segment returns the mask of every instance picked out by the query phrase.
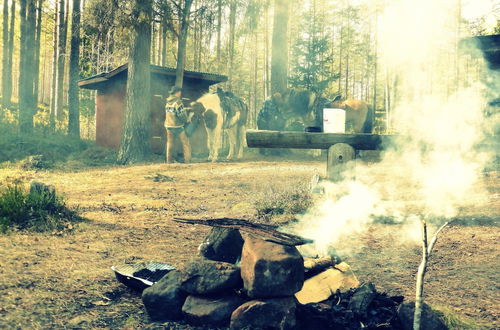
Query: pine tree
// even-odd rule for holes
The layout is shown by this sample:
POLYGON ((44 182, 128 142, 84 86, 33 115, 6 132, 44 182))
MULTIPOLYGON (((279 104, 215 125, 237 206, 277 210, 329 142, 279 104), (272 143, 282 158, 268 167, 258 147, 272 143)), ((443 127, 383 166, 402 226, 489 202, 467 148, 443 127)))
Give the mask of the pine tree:
POLYGON ((312 1, 309 12, 303 18, 301 24, 303 27, 292 49, 293 59, 291 65, 291 74, 289 79, 291 87, 307 89, 321 94, 328 88, 329 83, 337 79, 338 75, 332 73, 332 55, 329 46, 328 36, 324 35, 321 30, 321 23, 318 19, 315 1, 312 1))
POLYGON ((71 41, 69 77, 68 104, 69 113, 68 124, 68 134, 80 138, 79 108, 79 92, 77 84, 79 77, 79 64, 80 42, 80 0, 73 0, 72 20, 71 29, 71 41))

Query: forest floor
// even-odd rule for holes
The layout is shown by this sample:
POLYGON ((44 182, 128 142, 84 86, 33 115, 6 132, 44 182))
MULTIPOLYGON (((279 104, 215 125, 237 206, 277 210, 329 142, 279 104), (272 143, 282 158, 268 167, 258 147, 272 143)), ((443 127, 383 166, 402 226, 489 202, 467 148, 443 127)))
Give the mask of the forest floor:
MULTIPOLYGON (((231 163, 176 165, 155 164, 120 167, 85 168, 76 170, 24 171, 17 169, 0 169, 0 181, 20 179, 26 182, 35 180, 54 185, 65 197, 68 205, 78 211, 86 220, 74 226, 73 230, 62 233, 31 233, 15 232, 0 236, 0 328, 73 328, 77 327, 142 328, 160 326, 149 322, 139 296, 115 280, 109 266, 132 262, 155 260, 180 266, 196 255, 198 246, 208 231, 209 227, 180 224, 171 221, 174 216, 197 217, 233 216, 250 218, 255 215, 254 201, 275 186, 291 187, 308 183, 315 172, 324 173, 324 162, 251 161, 231 163)), ((456 225, 446 228, 438 242, 430 263, 426 280, 426 301, 434 306, 445 309, 491 328, 500 328, 500 291, 498 287, 500 270, 500 229, 498 222, 490 225, 456 225)), ((346 257, 360 280, 373 282, 379 290, 413 299, 416 273, 421 251, 417 244, 398 244, 398 224, 374 224, 355 240, 346 240, 345 244, 355 244, 358 248, 346 257)), ((465 212, 468 216, 491 217, 498 220, 500 208, 500 172, 490 172, 482 178, 488 192, 487 201, 476 204, 465 212)), ((189 328, 181 324, 169 324, 168 328, 189 328)))

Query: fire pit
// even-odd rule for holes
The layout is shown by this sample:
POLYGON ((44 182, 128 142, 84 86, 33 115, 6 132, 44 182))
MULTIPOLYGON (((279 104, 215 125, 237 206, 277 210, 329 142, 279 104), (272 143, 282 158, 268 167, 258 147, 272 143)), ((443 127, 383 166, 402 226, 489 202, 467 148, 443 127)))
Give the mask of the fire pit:
MULTIPOLYGON (((227 327, 234 329, 411 329, 413 304, 403 303, 403 296, 391 296, 378 292, 372 283, 360 283, 348 265, 332 256, 317 258, 303 257, 295 245, 307 244, 310 240, 301 237, 280 232, 271 226, 250 223, 244 220, 223 218, 204 221, 180 219, 184 223, 212 225, 212 230, 199 247, 199 255, 181 269, 162 263, 143 263, 113 267, 118 280, 127 285, 142 291, 142 301, 152 321, 170 321, 183 320, 194 326, 227 327)), ((447 329, 434 314, 431 309, 425 306, 422 326, 426 329, 447 329)))

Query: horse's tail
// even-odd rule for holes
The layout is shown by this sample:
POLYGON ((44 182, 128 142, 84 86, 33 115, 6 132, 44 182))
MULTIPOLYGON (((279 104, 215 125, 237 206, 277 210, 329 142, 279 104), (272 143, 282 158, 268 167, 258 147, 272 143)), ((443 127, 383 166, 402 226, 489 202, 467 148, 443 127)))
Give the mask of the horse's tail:
POLYGON ((374 119, 374 108, 372 105, 368 105, 368 109, 365 121, 363 127, 363 133, 372 133, 373 129, 374 119))

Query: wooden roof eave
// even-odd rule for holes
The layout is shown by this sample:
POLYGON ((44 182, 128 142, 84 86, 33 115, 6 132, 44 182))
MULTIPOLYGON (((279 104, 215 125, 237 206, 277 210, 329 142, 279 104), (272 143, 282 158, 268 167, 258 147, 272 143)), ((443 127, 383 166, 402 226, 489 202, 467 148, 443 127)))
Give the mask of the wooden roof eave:
MULTIPOLYGON (((81 88, 90 89, 99 89, 107 82, 122 72, 126 71, 128 68, 128 64, 123 64, 115 69, 106 73, 104 73, 85 79, 79 81, 77 85, 81 88)), ((222 75, 212 74, 208 73, 185 70, 184 76, 186 79, 190 79, 204 81, 208 86, 227 81, 229 77, 222 75)), ((174 73, 171 68, 166 68, 154 65, 151 65, 151 73, 152 73, 164 76, 170 76, 172 77, 174 73)))

